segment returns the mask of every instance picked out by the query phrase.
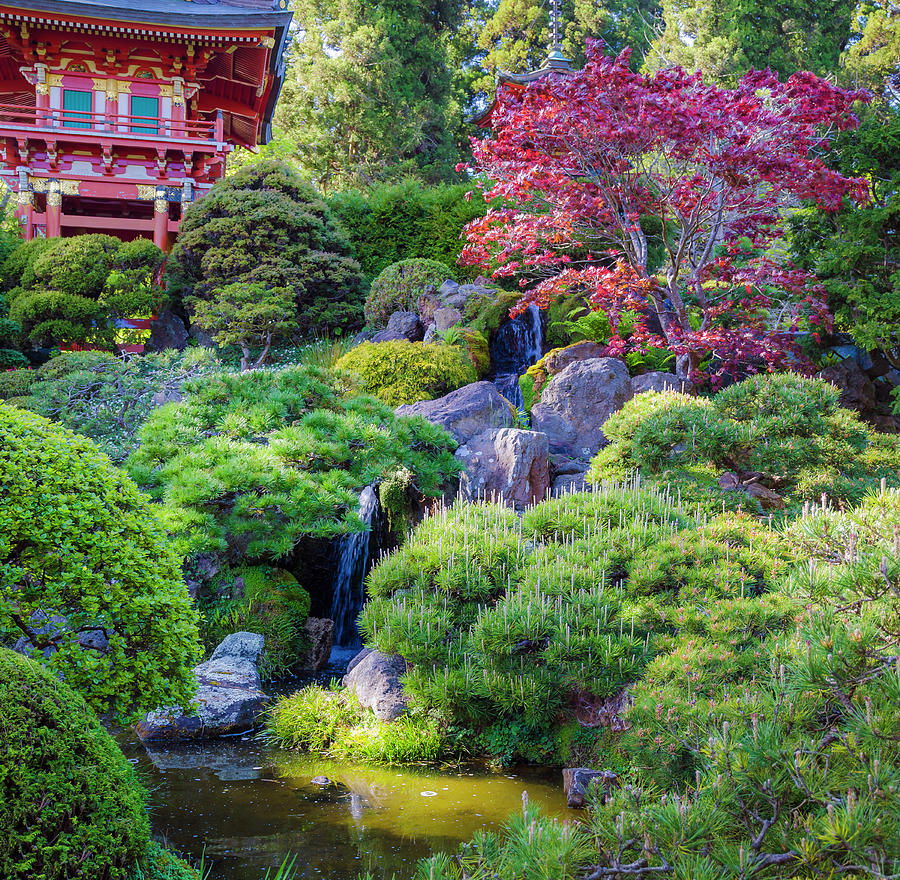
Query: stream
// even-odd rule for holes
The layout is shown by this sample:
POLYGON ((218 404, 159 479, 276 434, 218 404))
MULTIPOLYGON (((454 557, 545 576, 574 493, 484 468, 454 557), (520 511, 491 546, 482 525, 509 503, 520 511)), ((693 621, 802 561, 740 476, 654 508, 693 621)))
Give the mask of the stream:
POLYGON ((376 880, 409 880, 419 859, 438 851, 453 851, 478 828, 497 829, 513 811, 521 810, 523 791, 550 815, 573 817, 566 805, 559 772, 525 767, 502 775, 474 767, 440 770, 360 766, 318 759, 273 747, 249 736, 178 747, 146 749, 128 734, 120 734, 120 743, 151 792, 151 820, 155 833, 196 864, 205 850, 206 865, 213 867, 209 880, 262 880, 267 868, 277 869, 286 855, 296 854, 297 879, 355 880, 368 870, 376 880), (327 776, 332 783, 324 787, 311 783, 316 776, 327 776))

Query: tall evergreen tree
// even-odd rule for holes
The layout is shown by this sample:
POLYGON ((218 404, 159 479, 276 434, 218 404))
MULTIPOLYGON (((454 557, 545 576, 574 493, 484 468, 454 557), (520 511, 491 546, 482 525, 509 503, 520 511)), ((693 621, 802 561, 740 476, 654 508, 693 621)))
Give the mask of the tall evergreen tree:
POLYGON ((877 2, 866 2, 860 3, 853 18, 853 34, 844 60, 846 69, 854 83, 871 90, 896 108, 900 103, 900 4, 894 0, 877 0, 877 2))
POLYGON ((430 182, 448 178, 457 159, 457 140, 463 114, 452 93, 453 72, 448 52, 451 30, 458 18, 458 5, 448 0, 431 0, 422 4, 409 0, 296 0, 293 7, 298 30, 292 49, 291 64, 275 124, 293 144, 295 162, 325 190, 398 178, 411 173, 430 182))
POLYGON ((838 70, 841 54, 850 41, 852 16, 857 0, 778 0, 774 3, 755 0, 662 0, 663 29, 655 41, 648 62, 654 68, 676 65, 692 70, 698 69, 718 81, 732 85, 746 70, 771 68, 783 78, 799 70, 809 70, 823 77, 838 70))

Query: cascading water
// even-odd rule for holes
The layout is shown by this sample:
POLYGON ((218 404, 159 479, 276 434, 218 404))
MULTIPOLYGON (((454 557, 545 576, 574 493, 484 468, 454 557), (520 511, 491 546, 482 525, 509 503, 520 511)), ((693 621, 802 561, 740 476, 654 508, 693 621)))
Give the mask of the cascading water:
POLYGON ((367 527, 364 531, 343 536, 337 541, 335 570, 333 579, 331 617, 334 622, 334 645, 341 647, 356 647, 360 645, 357 619, 364 602, 364 584, 371 553, 371 541, 377 524, 378 500, 373 487, 366 487, 360 495, 359 516, 367 527))
POLYGON ((490 347, 492 369, 490 378, 502 394, 519 409, 523 408, 524 402, 518 379, 527 369, 541 358, 543 351, 543 332, 541 311, 532 303, 525 312, 502 325, 495 334, 490 347))

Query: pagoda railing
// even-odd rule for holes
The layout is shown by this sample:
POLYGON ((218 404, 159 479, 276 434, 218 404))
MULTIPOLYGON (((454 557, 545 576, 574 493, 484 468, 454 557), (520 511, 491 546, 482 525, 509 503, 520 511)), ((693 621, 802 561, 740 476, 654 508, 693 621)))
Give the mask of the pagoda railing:
POLYGON ((146 137, 165 139, 222 142, 224 138, 224 127, 221 113, 213 120, 180 120, 155 117, 43 108, 23 107, 18 105, 0 104, 0 128, 33 129, 37 132, 48 132, 72 134, 83 134, 146 137))

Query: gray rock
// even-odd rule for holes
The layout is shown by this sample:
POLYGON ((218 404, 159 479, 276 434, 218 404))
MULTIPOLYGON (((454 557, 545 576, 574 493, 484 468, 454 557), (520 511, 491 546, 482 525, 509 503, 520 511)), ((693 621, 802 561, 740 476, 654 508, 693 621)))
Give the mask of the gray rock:
POLYGON ((304 625, 304 637, 308 640, 310 647, 306 656, 299 665, 298 671, 321 671, 328 663, 334 641, 334 621, 329 618, 308 617, 304 625))
POLYGON ((586 474, 583 472, 578 474, 566 474, 555 477, 552 481, 551 486, 551 494, 554 496, 575 492, 580 492, 585 490, 589 487, 586 478, 586 474))
POLYGON ((506 428, 489 430, 475 436, 457 450, 455 455, 466 466, 460 480, 460 494, 467 500, 487 499, 519 508, 545 499, 550 486, 548 441, 546 435, 537 432, 506 428))
POLYGON ((438 290, 438 294, 442 301, 446 301, 446 298, 457 294, 459 290, 460 286, 457 282, 449 278, 448 280, 444 281, 438 290))
POLYGON ((631 378, 632 390, 634 395, 650 391, 660 392, 667 391, 674 391, 688 393, 693 389, 692 383, 679 380, 673 373, 654 371, 631 378))
POLYGON ((840 392, 840 406, 854 410, 865 416, 871 416, 877 408, 876 386, 863 370, 855 359, 849 357, 820 371, 818 377, 835 385, 840 392))
POLYGON ((161 708, 150 713, 134 727, 141 742, 164 742, 205 739, 249 731, 257 726, 259 718, 270 699, 262 690, 256 664, 264 645, 264 636, 254 633, 240 632, 229 635, 215 650, 210 660, 195 667, 194 672, 198 686, 194 704, 195 712, 189 713, 180 708, 161 708))
POLYGON ((349 673, 372 652, 372 649, 364 647, 349 661, 346 672, 349 673))
POLYGON ((436 324, 432 322, 428 325, 423 338, 423 343, 429 344, 438 341, 439 337, 436 324))
POLYGON ((516 417, 515 409, 499 392, 493 382, 481 381, 463 387, 435 400, 399 406, 396 410, 398 416, 420 416, 444 428, 461 444, 465 444, 474 436, 492 428, 508 428, 514 425, 516 417))
POLYGON ((162 312, 156 320, 151 323, 150 336, 144 347, 144 352, 159 352, 169 349, 183 350, 187 345, 189 337, 188 330, 183 320, 171 311, 167 310, 162 312))
POLYGON ((622 361, 611 358, 598 358, 571 363, 543 389, 540 402, 532 410, 532 427, 548 435, 551 453, 559 453, 575 457, 590 457, 608 443, 602 431, 602 424, 632 396, 631 381, 626 366, 622 361))
POLYGON ((438 332, 443 333, 447 331, 457 324, 463 319, 463 315, 461 311, 455 308, 445 308, 437 308, 434 313, 434 321, 438 332))
POLYGON ((589 467, 589 460, 574 458, 564 455, 554 454, 550 456, 550 464, 551 476, 556 477, 567 475, 583 475, 589 467))
POLYGON ((393 313, 389 318, 386 329, 376 334, 371 338, 371 342, 380 342, 396 340, 403 340, 412 342, 421 341, 424 336, 424 328, 416 312, 406 311, 399 311, 393 313))
POLYGON ((567 799, 567 803, 570 808, 584 808, 587 804, 587 795, 592 785, 601 787, 601 802, 605 802, 609 796, 612 789, 619 786, 618 776, 610 771, 601 771, 580 767, 578 768, 564 768, 562 772, 564 793, 567 799))
POLYGON ((399 677, 406 673, 407 665, 403 658, 371 651, 350 669, 343 679, 344 686, 355 694, 361 705, 371 709, 377 718, 382 721, 393 721, 405 713, 407 708, 407 699, 403 692, 399 677))
POLYGON ((215 348, 215 343, 212 337, 196 324, 191 324, 189 328, 189 336, 199 345, 206 348, 215 348))

